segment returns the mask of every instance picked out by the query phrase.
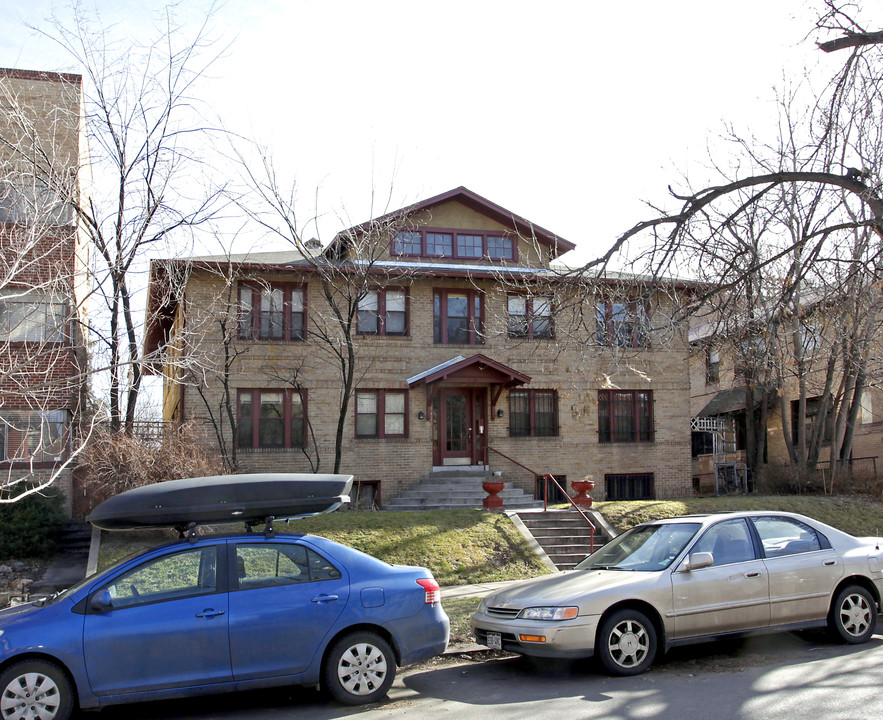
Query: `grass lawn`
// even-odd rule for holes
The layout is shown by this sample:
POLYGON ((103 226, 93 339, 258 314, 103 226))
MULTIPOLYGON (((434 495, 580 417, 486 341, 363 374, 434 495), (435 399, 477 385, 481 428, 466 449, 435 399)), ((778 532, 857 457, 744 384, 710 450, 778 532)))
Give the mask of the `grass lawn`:
POLYGON ((731 496, 661 501, 599 502, 593 506, 611 525, 622 531, 642 522, 679 515, 726 511, 749 510, 779 510, 799 513, 815 519, 857 536, 875 536, 883 534, 883 503, 854 496, 821 496, 807 495, 785 496, 753 496, 731 496))
MULTIPOLYGON (((414 512, 341 512, 284 523, 276 523, 276 531, 316 534, 355 548, 392 564, 416 565, 429 568, 440 585, 456 585, 531 577, 548 572, 510 521, 505 515, 477 510, 414 512)), ((103 568, 131 552, 150 547, 174 536, 157 531, 136 534, 103 532, 99 567, 103 568)), ((225 527, 224 532, 241 531, 239 525, 225 527)))
MULTIPOLYGON (((442 586, 534 577, 547 572, 506 516, 477 510, 452 511, 400 512, 342 512, 276 525, 280 532, 312 533, 349 545, 388 562, 428 567, 442 586)), ((678 515, 742 509, 781 510, 798 512, 859 536, 883 535, 883 503, 850 496, 734 496, 661 501, 600 502, 593 506, 620 532, 640 522, 678 515)), ((104 532, 99 565, 103 568, 124 555, 158 544, 174 536, 155 532, 138 534, 104 532)), ((444 601, 445 609, 451 619, 452 643, 470 639, 468 618, 478 605, 479 598, 458 598, 444 601)), ((240 531, 239 526, 227 526, 226 531, 240 531)))

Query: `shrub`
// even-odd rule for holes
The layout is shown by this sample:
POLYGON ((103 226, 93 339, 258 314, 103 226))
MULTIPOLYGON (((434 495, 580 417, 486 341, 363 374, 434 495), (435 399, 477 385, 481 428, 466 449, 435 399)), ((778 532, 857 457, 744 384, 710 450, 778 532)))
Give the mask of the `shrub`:
POLYGON ((173 432, 167 433, 160 438, 149 438, 101 429, 95 430, 81 456, 81 475, 83 487, 93 506, 114 495, 133 488, 172 479, 224 474, 223 464, 219 455, 198 431, 198 427, 191 423, 184 423, 173 432))
POLYGON ((63 509, 63 499, 61 491, 49 488, 43 495, 37 494, 30 495, 13 503, 0 504, 0 558, 40 558, 49 556, 56 552, 61 531, 66 521, 63 509))

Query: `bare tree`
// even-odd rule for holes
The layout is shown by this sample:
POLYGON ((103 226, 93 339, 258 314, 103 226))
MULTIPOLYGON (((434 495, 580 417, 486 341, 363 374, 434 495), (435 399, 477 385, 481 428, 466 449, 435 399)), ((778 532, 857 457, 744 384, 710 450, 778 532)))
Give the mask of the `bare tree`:
MULTIPOLYGON (((377 204, 372 197, 372 219, 339 233, 324 251, 318 239, 308 243, 303 240, 296 207, 294 188, 284 190, 269 155, 262 151, 261 175, 254 171, 252 165, 242 162, 248 187, 260 203, 257 210, 246 204, 241 206, 255 223, 284 240, 301 254, 306 272, 318 281, 323 302, 311 308, 307 336, 324 359, 335 367, 339 380, 340 397, 334 441, 332 472, 340 472, 345 427, 354 391, 360 377, 371 369, 360 365, 358 359, 358 335, 360 323, 376 323, 377 332, 386 319, 378 313, 377 292, 391 283, 406 287, 415 270, 400 263, 388 262, 389 241, 397 231, 408 226, 408 210, 386 213, 391 197, 384 198, 381 212, 373 211, 377 204)), ((299 392, 302 388, 297 367, 282 370, 288 383, 299 392)), ((278 379, 281 371, 277 368, 271 371, 278 379)))
MULTIPOLYGON (((144 46, 112 39, 110 29, 101 26, 98 18, 74 4, 71 18, 55 16, 49 29, 40 31, 63 47, 84 72, 86 117, 95 187, 88 198, 78 198, 73 207, 94 251, 93 280, 104 311, 90 318, 90 329, 96 350, 102 350, 109 377, 109 411, 111 427, 132 430, 143 373, 135 294, 141 289, 133 274, 143 270, 144 255, 148 250, 173 236, 179 245, 193 229, 208 221, 219 208, 219 194, 213 189, 191 198, 192 188, 206 187, 196 175, 202 162, 194 150, 196 136, 209 130, 193 111, 195 86, 215 57, 208 31, 211 9, 202 26, 191 35, 175 18, 175 5, 165 6, 155 39, 144 46)), ((54 178, 54 168, 41 165, 34 169, 43 178, 54 178)))
POLYGON ((863 9, 834 0, 825 0, 816 28, 824 52, 847 51, 848 57, 822 93, 800 107, 796 90, 783 90, 779 131, 767 142, 729 130, 726 162, 711 162, 720 179, 703 187, 669 192, 680 207, 673 213, 657 207, 658 215, 623 232, 606 254, 581 269, 583 276, 606 266, 618 252, 629 251, 639 271, 655 278, 674 272, 707 281, 706 289, 687 310, 703 306, 719 332, 742 358, 748 424, 749 461, 756 468, 762 463, 766 413, 772 398, 789 377, 799 388, 794 442, 789 432, 790 408, 779 394, 786 444, 794 464, 815 464, 827 419, 831 418, 833 442, 832 460, 848 458, 863 387, 867 380, 870 343, 879 328, 879 310, 874 289, 879 282, 879 255, 883 233, 883 195, 881 191, 883 148, 883 34, 866 30, 857 19, 863 9), (806 340, 809 333, 818 337, 810 354, 806 340), (816 406, 808 409, 809 392, 816 406), (811 414, 819 415, 814 423, 807 422, 811 414))

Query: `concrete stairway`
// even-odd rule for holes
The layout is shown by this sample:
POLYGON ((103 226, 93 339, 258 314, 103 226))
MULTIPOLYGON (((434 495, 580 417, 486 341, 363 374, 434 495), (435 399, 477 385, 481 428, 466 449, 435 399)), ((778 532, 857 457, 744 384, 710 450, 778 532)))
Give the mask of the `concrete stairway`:
MULTIPOLYGON (((425 476, 416 484, 398 496, 384 503, 383 509, 389 511, 402 511, 448 509, 481 508, 483 499, 488 495, 482 488, 482 482, 492 474, 478 470, 446 470, 433 472, 425 476)), ((520 489, 514 488, 506 481, 504 489, 497 495, 503 499, 503 510, 518 510, 542 507, 542 501, 538 501, 520 489)))
POLYGON ((70 587, 85 577, 92 533, 91 526, 84 523, 69 522, 63 529, 59 541, 58 553, 50 561, 42 578, 34 582, 30 587, 30 600, 51 595, 56 592, 70 587))
MULTIPOLYGON (((552 510, 545 512, 540 511, 518 512, 518 517, 559 570, 570 569, 591 552, 591 533, 590 528, 580 514, 574 510, 552 510)), ((589 513, 596 527, 594 546, 596 550, 609 539, 609 534, 595 516, 589 513)))

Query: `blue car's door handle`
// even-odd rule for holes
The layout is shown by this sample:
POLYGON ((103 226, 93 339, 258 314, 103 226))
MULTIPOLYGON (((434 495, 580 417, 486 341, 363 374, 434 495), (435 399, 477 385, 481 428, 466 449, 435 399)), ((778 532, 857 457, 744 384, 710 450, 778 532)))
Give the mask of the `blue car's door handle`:
POLYGON ((314 603, 324 604, 329 602, 338 600, 340 596, 336 595, 332 595, 322 594, 315 597, 310 600, 314 603))
POLYGON ((196 617, 212 617, 224 614, 224 610, 215 609, 211 608, 208 608, 196 614, 196 617))

